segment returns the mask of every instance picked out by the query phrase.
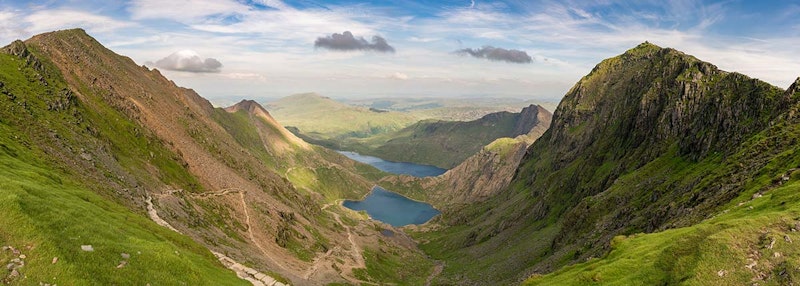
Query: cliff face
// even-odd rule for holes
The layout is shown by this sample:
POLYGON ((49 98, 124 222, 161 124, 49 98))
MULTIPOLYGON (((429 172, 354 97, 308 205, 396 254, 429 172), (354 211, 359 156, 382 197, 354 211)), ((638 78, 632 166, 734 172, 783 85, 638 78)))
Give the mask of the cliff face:
POLYGON ((740 147, 784 115, 796 101, 789 93, 763 82, 735 73, 720 71, 714 66, 677 51, 645 43, 617 57, 604 60, 568 92, 556 110, 549 130, 530 146, 509 187, 482 204, 468 207, 454 215, 448 221, 467 226, 465 230, 442 231, 447 234, 427 245, 426 249, 441 247, 468 256, 455 262, 475 267, 481 274, 453 279, 466 283, 480 283, 515 275, 520 278, 534 272, 548 272, 566 263, 603 255, 613 235, 656 231, 695 223, 740 194, 747 179, 766 166, 768 159, 742 156, 740 147), (496 264, 485 265, 468 261, 484 254, 496 264), (508 255, 513 248, 513 259, 502 260, 494 253, 501 249, 508 255), (719 169, 710 166, 729 166, 719 169))

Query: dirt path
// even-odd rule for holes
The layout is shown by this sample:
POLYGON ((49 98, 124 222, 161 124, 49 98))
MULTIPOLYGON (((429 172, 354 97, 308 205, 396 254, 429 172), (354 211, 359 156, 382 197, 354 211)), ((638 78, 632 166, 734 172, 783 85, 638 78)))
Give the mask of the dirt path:
MULTIPOLYGON (((351 274, 353 269, 362 268, 366 268, 366 264, 362 255, 362 250, 355 240, 354 235, 354 230, 342 221, 340 215, 334 211, 328 210, 329 207, 340 204, 342 200, 337 200, 336 202, 323 205, 321 209, 329 213, 335 220, 339 224, 346 230, 349 244, 350 244, 349 255, 352 259, 352 263, 348 260, 341 264, 340 276, 349 282, 355 284, 362 284, 379 285, 375 283, 361 280, 345 273, 347 269, 351 274)), ((324 254, 315 258, 310 268, 306 272, 304 276, 305 279, 309 279, 326 260, 329 256, 337 251, 342 250, 338 245, 324 254)))
POLYGON ((266 248, 261 245, 255 237, 251 224, 251 217, 250 217, 244 191, 238 188, 228 188, 215 192, 208 192, 200 194, 195 194, 191 196, 198 198, 204 198, 228 195, 228 194, 237 193, 239 194, 239 199, 242 206, 242 210, 245 217, 246 230, 248 237, 251 241, 259 250, 262 254, 266 257, 275 265, 279 268, 285 271, 289 270, 282 264, 272 257, 270 253, 266 248))
MULTIPOLYGON (((285 286, 286 284, 279 282, 272 277, 256 270, 245 266, 241 264, 229 257, 217 252, 211 251, 223 265, 235 272, 240 278, 250 282, 255 286, 285 286)), ((242 190, 234 188, 230 188, 213 193, 207 193, 196 195, 194 197, 205 198, 212 196, 220 196, 232 193, 238 193, 243 207, 246 221, 247 231, 251 240, 262 253, 276 265, 282 269, 286 270, 284 266, 276 262, 256 240, 251 229, 250 218, 247 208, 246 201, 242 190)), ((145 201, 147 206, 147 210, 148 214, 153 221, 160 225, 176 232, 181 233, 158 215, 157 211, 154 207, 151 196, 147 196, 145 201)), ((175 192, 181 190, 173 190, 159 196, 171 195, 175 192)))
POLYGON ((150 218, 155 222, 160 225, 178 233, 182 233, 176 229, 170 225, 170 224, 161 218, 160 217, 154 207, 151 196, 147 196, 145 201, 147 206, 147 211, 150 218))
POLYGON ((443 270, 444 266, 442 262, 438 261, 436 261, 436 265, 435 265, 432 273, 427 277, 426 281, 425 286, 430 286, 434 278, 440 274, 443 270))

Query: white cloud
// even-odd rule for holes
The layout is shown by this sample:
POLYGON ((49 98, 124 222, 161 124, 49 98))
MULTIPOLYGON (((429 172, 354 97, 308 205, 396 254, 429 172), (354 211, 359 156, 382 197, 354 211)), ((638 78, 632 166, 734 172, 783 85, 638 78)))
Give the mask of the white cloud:
POLYGON ((387 78, 399 80, 408 80, 409 78, 408 74, 397 72, 394 73, 389 75, 387 78))
POLYGON ((197 52, 190 50, 183 50, 171 54, 164 58, 159 60, 152 64, 154 66, 163 69, 199 73, 212 73, 219 72, 222 65, 217 59, 211 58, 202 59, 197 52))

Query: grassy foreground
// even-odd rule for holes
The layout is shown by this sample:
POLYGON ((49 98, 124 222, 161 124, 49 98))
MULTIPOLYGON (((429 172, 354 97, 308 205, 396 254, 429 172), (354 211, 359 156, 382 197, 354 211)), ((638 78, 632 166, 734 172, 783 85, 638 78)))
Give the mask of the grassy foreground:
POLYGON ((751 200, 734 204, 714 217, 696 225, 649 234, 639 234, 616 237, 612 243, 612 250, 605 257, 566 267, 557 271, 543 276, 535 275, 526 281, 523 285, 657 285, 672 284, 701 285, 743 285, 751 283, 762 285, 785 285, 800 278, 800 248, 795 244, 800 243, 800 207, 796 202, 800 201, 800 182, 795 181, 751 200))
POLYGON ((63 285, 176 285, 244 285, 235 275, 223 267, 208 250, 186 237, 159 226, 142 215, 130 212, 125 207, 107 200, 52 169, 40 157, 41 153, 22 146, 8 138, 14 136, 7 125, 0 124, 0 179, 0 226, 0 245, 14 247, 19 253, 7 248, 0 252, 0 260, 4 265, 24 256, 24 265, 17 269, 18 277, 6 271, 0 278, 5 283, 32 285, 40 282, 63 285), (82 251, 81 245, 91 245, 94 251, 82 251))

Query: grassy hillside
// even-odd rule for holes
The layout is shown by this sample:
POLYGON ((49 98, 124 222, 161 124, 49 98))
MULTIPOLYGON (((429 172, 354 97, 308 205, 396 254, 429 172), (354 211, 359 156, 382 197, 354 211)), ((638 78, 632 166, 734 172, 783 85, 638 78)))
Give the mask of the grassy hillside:
MULTIPOLYGON (((794 125, 797 95, 735 73, 726 73, 683 53, 645 43, 617 57, 605 60, 571 89, 555 112, 551 128, 530 147, 509 188, 483 203, 467 207, 445 220, 451 227, 419 235, 429 242, 421 246, 435 258, 445 260, 448 265, 439 279, 441 283, 475 284, 501 281, 512 283, 535 273, 547 273, 565 265, 605 256, 615 236, 657 232, 694 225, 727 208, 735 198, 740 201, 753 195, 753 191, 765 191, 799 163, 789 152, 796 147, 794 125)), ((666 264, 655 264, 673 275, 705 275, 709 269, 677 268, 690 266, 696 252, 686 240, 668 240, 666 235, 649 237, 663 240, 661 245, 678 252, 665 252, 666 264)), ((635 259, 643 269, 628 274, 607 267, 609 277, 654 273, 661 270, 646 267, 654 264, 635 259)), ((619 253, 628 259, 640 253, 619 253)), ((587 265, 581 268, 603 265, 606 261, 587 265)), ((726 270, 745 266, 728 264, 726 270)), ((800 203, 786 200, 785 205, 800 203)), ((732 220, 731 225, 743 225, 732 220)))
MULTIPOLYGON (((44 283, 70 285, 119 284, 198 284, 209 283, 222 285, 245 284, 230 271, 224 268, 207 249, 188 238, 166 229, 120 204, 130 202, 122 198, 129 194, 111 184, 96 185, 101 179, 81 175, 86 167, 80 162, 73 164, 54 158, 55 150, 70 142, 85 142, 82 149, 71 150, 88 159, 92 148, 103 144, 88 141, 89 133, 105 132, 114 129, 131 130, 111 114, 104 114, 105 109, 88 109, 76 99, 58 73, 54 72, 51 65, 32 58, 19 57, 1 53, 0 58, 0 129, 0 223, 0 245, 14 247, 18 252, 4 247, 0 253, 2 265, 14 264, 15 271, 2 272, 0 282, 25 285, 44 283), (92 245, 94 252, 81 251, 81 245, 92 245)), ((142 151, 159 156, 153 163, 162 166, 164 180, 180 184, 193 184, 193 177, 182 171, 173 159, 161 157, 163 149, 151 147, 142 149, 125 149, 130 152, 142 151)), ((99 136, 99 140, 118 141, 135 146, 147 143, 147 138, 129 136, 99 136)), ((144 155, 119 151, 119 163, 134 166, 141 163, 133 157, 144 155)))

